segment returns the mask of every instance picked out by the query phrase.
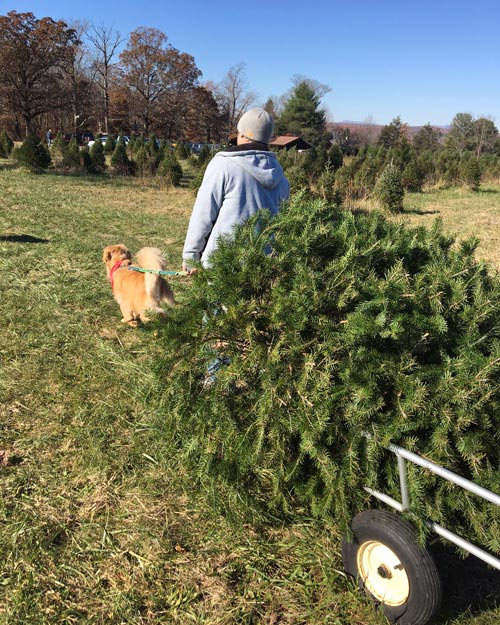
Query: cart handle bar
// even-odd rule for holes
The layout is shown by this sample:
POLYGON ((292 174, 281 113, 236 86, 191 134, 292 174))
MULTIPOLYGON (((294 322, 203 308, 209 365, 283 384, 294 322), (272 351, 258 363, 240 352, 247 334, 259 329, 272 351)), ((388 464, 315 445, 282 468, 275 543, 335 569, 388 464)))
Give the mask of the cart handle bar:
POLYGON ((420 466, 441 477, 469 491, 490 502, 500 506, 500 495, 480 486, 469 480, 457 474, 452 472, 437 464, 414 453, 391 443, 387 448, 394 453, 399 459, 402 458, 420 466))
MULTIPOLYGON (((490 502, 500 506, 500 496, 493 492, 476 484, 457 474, 452 472, 437 464, 403 448, 390 443, 387 448, 397 456, 402 501, 399 502, 390 496, 367 487, 363 487, 366 492, 400 512, 408 510, 410 506, 406 470, 406 460, 412 462, 490 502)), ((496 569, 500 571, 500 559, 496 557, 434 522, 427 520, 427 525, 437 534, 445 539, 479 558, 496 569)), ((371 434, 365 433, 366 438, 371 438, 371 434)))

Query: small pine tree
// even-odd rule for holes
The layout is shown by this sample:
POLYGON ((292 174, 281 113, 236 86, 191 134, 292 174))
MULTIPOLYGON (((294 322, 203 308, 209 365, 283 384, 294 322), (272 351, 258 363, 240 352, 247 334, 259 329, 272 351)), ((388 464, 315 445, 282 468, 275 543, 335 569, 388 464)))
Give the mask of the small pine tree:
POLYGON ((173 147, 166 140, 162 140, 158 142, 158 149, 156 153, 155 159, 155 163, 156 169, 163 158, 166 150, 173 150, 173 147))
POLYGON ((145 144, 146 148, 150 155, 154 158, 158 152, 159 151, 159 147, 157 139, 155 134, 150 134, 148 140, 145 144))
POLYGON ((448 150, 444 150, 439 152, 435 161, 436 165, 436 171, 440 179, 445 183, 455 185, 459 179, 460 161, 459 153, 455 153, 448 150))
POLYGON ((366 197, 373 192, 377 178, 377 167, 374 159, 366 158, 354 175, 352 193, 355 197, 360 198, 366 197))
POLYGON ((333 170, 339 169, 343 164, 343 154, 341 149, 339 145, 333 144, 328 151, 328 160, 333 170))
POLYGON ((133 156, 136 141, 138 137, 132 136, 129 139, 128 145, 127 146, 130 151, 130 152, 133 156))
POLYGON ((375 195, 381 206, 386 210, 395 213, 403 211, 403 202, 405 193, 402 182, 402 174, 398 167, 390 162, 386 167, 377 181, 375 188, 375 195))
POLYGON ((386 165, 386 160, 388 151, 386 147, 380 146, 377 151, 375 158, 375 161, 377 168, 379 172, 382 172, 386 165))
POLYGON ((96 172, 92 158, 91 158, 88 146, 83 146, 79 152, 79 167, 80 171, 91 174, 96 173, 96 172))
POLYGON ((162 140, 157 140, 158 147, 159 148, 157 149, 163 153, 167 147, 173 149, 173 147, 171 143, 165 139, 160 139, 162 140))
POLYGON ((419 168, 416 159, 411 159, 405 168, 402 175, 402 180, 403 186, 406 191, 411 192, 418 193, 422 191, 422 188, 424 177, 422 172, 419 168))
POLYGON ((59 168, 63 166, 65 156, 67 148, 67 143, 65 142, 63 133, 59 131, 51 145, 49 150, 55 167, 59 168))
POLYGON ((323 170, 327 161, 327 155, 326 150, 322 147, 317 149, 314 146, 304 152, 296 152, 295 164, 302 167, 308 178, 315 179, 323 170))
POLYGON ((468 187, 472 191, 476 191, 479 189, 481 182, 481 171, 478 159, 473 156, 461 158, 459 170, 460 178, 463 184, 468 187))
POLYGON ((190 152, 185 142, 179 142, 176 146, 175 151, 176 157, 180 160, 187 160, 190 156, 190 152))
POLYGON ((51 157, 45 143, 40 141, 40 139, 33 133, 29 133, 20 147, 14 149, 12 153, 13 158, 17 163, 30 169, 36 172, 42 171, 48 168, 51 162, 51 157))
POLYGON ((295 194, 300 192, 304 190, 309 190, 309 183, 307 175, 304 169, 301 165, 292 165, 284 171, 285 175, 288 180, 290 187, 290 193, 295 194))
POLYGON ((104 150, 106 154, 111 154, 114 152, 116 145, 116 141, 113 136, 114 135, 109 135, 105 143, 104 144, 104 150))
POLYGON ((63 167, 70 169, 80 169, 80 152, 78 144, 74 136, 69 143, 65 151, 63 159, 63 167))
POLYGON ((208 145, 204 144, 198 156, 197 162, 197 166, 200 167, 204 166, 208 161, 210 161, 213 155, 208 145))
POLYGON ((331 205, 338 206, 342 204, 342 197, 335 187, 335 172, 326 168, 320 176, 318 180, 317 186, 320 197, 331 205))
POLYGON ((285 170, 294 165, 298 165, 301 161, 301 155, 298 154, 297 149, 294 147, 290 149, 282 149, 277 151, 277 158, 281 165, 284 170, 285 170))
POLYGON ((436 183, 436 176, 435 153, 430 150, 425 150, 418 156, 417 161, 417 166, 422 174, 424 183, 431 185, 436 183))
POLYGON ((145 148, 145 142, 143 137, 139 136, 137 136, 133 142, 130 149, 131 149, 131 154, 133 159, 135 159, 136 155, 139 151, 141 148, 145 148))
POLYGON ((179 186, 183 176, 183 171, 172 150, 167 147, 163 158, 158 167, 157 174, 163 178, 167 183, 168 185, 179 186))
POLYGON ((0 135, 0 157, 5 158, 9 158, 13 150, 14 144, 12 140, 4 129, 0 135))
POLYGON ((156 172, 157 168, 155 162, 155 157, 151 155, 149 150, 145 146, 141 146, 139 150, 136 152, 134 161, 136 165, 137 169, 137 173, 142 176, 154 176, 156 172))
MULTIPOLYGON (((130 175, 132 172, 132 166, 131 162, 128 157, 126 147, 124 141, 120 140, 121 141, 116 142, 114 150, 111 157, 111 164, 115 171, 123 175, 130 175)), ((106 148, 106 144, 104 147, 106 148)))
POLYGON ((90 157, 93 164, 93 168, 95 173, 103 173, 107 167, 106 162, 104 147, 101 141, 97 140, 93 144, 90 149, 90 157))
POLYGON ((335 172, 335 191, 339 194, 343 201, 352 197, 353 191, 353 173, 351 165, 344 165, 335 172))
POLYGON ((196 159, 194 156, 190 156, 189 163, 194 169, 194 175, 190 181, 189 186, 192 190, 197 191, 200 187, 202 183, 206 169, 209 163, 208 161, 204 166, 198 168, 196 159))

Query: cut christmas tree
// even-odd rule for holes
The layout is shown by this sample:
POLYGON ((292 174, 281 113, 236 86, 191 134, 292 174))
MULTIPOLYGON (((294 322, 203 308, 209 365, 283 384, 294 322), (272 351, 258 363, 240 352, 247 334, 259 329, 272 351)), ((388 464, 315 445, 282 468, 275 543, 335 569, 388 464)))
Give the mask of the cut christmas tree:
MULTIPOLYGON (((277 514, 299 509, 335 521, 346 529, 355 513, 367 506, 364 484, 397 497, 399 489, 396 465, 385 448, 390 441, 418 453, 495 492, 500 492, 500 280, 474 257, 475 241, 458 242, 444 233, 438 221, 431 230, 395 224, 378 213, 348 212, 299 195, 273 220, 265 211, 240 228, 232 240, 224 240, 212 258, 212 268, 196 274, 182 301, 158 330, 165 354, 158 366, 159 397, 165 433, 174 443, 177 456, 207 486, 237 494, 236 501, 277 514), (218 357, 225 360, 212 385, 203 387, 208 367, 218 357)), ((429 518, 499 554, 500 550, 500 510, 470 494, 413 466, 409 468, 410 516, 415 523, 429 518)))

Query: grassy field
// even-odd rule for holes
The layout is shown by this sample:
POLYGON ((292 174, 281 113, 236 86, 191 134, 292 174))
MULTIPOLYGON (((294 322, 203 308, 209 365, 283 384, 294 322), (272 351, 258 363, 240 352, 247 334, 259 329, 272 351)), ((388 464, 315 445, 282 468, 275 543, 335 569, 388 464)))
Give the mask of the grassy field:
MULTIPOLYGON (((182 244, 193 199, 189 189, 169 190, 137 180, 29 174, 0 164, 0 564, 0 625, 92 624, 99 625, 177 623, 296 625, 382 625, 387 621, 342 573, 339 532, 303 515, 290 522, 263 527, 216 513, 205 493, 193 491, 189 476, 175 473, 169 463, 169 447, 152 426, 157 416, 148 395, 152 382, 151 366, 158 352, 154 334, 145 328, 133 329, 123 325, 100 259, 104 245, 122 242, 133 250, 147 244, 166 250, 169 269, 178 269, 182 244)), ((476 194, 453 190, 407 197, 407 222, 426 225, 440 215, 447 229, 462 236, 477 235, 482 239, 478 254, 500 269, 500 187, 490 186, 476 194)), ((497 625, 500 621, 499 575, 471 558, 463 563, 448 549, 436 547, 446 592, 437 625, 497 625)), ((189 289, 189 279, 175 278, 174 288, 181 304, 189 289)))

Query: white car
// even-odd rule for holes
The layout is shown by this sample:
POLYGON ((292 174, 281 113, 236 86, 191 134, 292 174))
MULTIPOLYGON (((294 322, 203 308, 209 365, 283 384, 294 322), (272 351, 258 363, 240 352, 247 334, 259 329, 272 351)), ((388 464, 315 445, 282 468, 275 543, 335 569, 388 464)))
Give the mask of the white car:
POLYGON ((103 135, 99 137, 98 137, 94 140, 89 141, 88 144, 89 149, 92 147, 95 142, 95 141, 99 141, 104 145, 106 142, 108 138, 108 135, 103 135))
MULTIPOLYGON (((104 145, 108 139, 108 135, 103 135, 101 136, 96 138, 95 140, 102 141, 100 142, 104 145)), ((126 146, 127 146, 130 140, 129 136, 124 135, 122 136, 117 137, 117 141, 121 138, 124 142, 126 146)), ((96 141, 89 141, 88 144, 89 150, 95 142, 96 141)))

